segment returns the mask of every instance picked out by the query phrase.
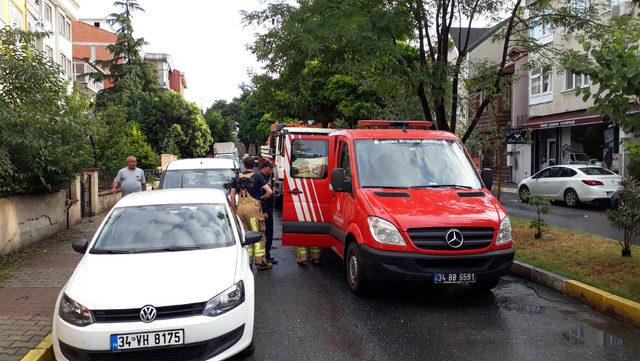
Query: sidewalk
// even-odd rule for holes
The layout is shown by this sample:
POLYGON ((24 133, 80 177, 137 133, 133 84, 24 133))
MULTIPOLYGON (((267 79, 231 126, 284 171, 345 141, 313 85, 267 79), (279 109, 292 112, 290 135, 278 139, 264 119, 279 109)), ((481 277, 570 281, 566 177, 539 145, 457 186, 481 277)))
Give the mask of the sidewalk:
POLYGON ((74 252, 71 247, 71 240, 85 238, 90 239, 102 220, 103 216, 86 219, 80 224, 69 230, 10 256, 5 280, 0 280, 0 361, 18 361, 31 349, 35 347, 51 330, 52 318, 56 299, 61 288, 63 287, 81 258, 80 254, 74 252))

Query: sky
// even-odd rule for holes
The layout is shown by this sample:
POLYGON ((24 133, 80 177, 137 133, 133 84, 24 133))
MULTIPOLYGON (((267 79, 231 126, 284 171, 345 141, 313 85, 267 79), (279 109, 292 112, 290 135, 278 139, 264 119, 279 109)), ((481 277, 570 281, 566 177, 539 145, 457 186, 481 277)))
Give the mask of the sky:
MULTIPOLYGON (((139 4, 147 11, 134 15, 134 28, 136 37, 144 37, 149 44, 145 47, 145 51, 171 54, 175 68, 185 73, 188 87, 185 91, 185 97, 205 108, 218 99, 225 99, 229 101, 240 94, 239 84, 249 81, 248 70, 260 71, 260 65, 246 47, 253 42, 255 29, 242 26, 240 10, 262 9, 261 0, 139 0, 139 4)), ((80 7, 79 18, 103 18, 113 12, 113 0, 78 0, 80 7)))

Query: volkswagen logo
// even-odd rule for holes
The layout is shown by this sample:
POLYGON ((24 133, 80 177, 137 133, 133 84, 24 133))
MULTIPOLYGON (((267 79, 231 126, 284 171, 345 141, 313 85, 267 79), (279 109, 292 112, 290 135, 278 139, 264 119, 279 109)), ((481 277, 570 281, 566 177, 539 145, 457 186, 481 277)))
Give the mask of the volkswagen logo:
POLYGON ((142 308, 140 312, 140 318, 143 322, 148 323, 152 322, 156 319, 157 313, 156 308, 150 305, 147 305, 142 308))
POLYGON ((464 241, 464 239, 462 233, 457 229, 450 229, 446 234, 445 239, 447 243, 450 247, 455 249, 459 248, 463 245, 464 241))

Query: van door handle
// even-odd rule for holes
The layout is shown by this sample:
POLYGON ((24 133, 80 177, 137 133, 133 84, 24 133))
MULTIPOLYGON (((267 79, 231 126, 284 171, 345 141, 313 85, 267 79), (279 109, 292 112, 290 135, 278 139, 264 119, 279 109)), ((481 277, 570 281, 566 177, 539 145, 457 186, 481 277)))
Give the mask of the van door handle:
POLYGON ((302 194, 302 193, 299 189, 295 188, 294 189, 289 191, 290 194, 297 195, 302 194))

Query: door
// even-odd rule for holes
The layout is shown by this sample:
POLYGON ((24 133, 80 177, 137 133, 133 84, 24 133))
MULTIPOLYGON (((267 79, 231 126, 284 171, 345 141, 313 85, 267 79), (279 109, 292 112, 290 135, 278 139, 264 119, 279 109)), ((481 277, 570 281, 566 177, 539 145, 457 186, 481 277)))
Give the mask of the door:
POLYGON ((553 177, 549 178, 548 195, 550 197, 557 200, 562 200, 563 198, 564 192, 568 185, 570 178, 574 176, 576 173, 574 170, 566 167, 556 167, 556 171, 553 177))
POLYGON ((556 171, 556 167, 550 167, 552 168, 547 168, 543 170, 535 176, 533 177, 532 181, 529 186, 530 191, 532 195, 539 196, 548 196, 549 189, 550 185, 550 180, 554 175, 556 171))
MULTIPOLYGON (((335 192, 331 190, 331 231, 331 235, 340 242, 336 242, 336 250, 339 255, 344 255, 344 245, 347 232, 347 228, 354 218, 355 209, 353 189, 349 192, 335 192)), ((353 157, 346 139, 339 139, 335 147, 337 160, 336 168, 341 168, 345 170, 345 180, 352 183, 352 165, 351 161, 353 157)))
POLYGON ((330 197, 329 189, 330 177, 328 164, 330 156, 330 142, 332 141, 328 135, 313 134, 294 134, 288 133, 285 137, 284 149, 285 161, 284 167, 283 206, 282 224, 283 228, 282 242, 284 246, 330 247, 334 244, 329 233, 330 229, 329 217, 330 197))
POLYGON ((556 144, 557 144, 555 139, 548 139, 547 144, 547 151, 548 157, 547 162, 547 166, 553 166, 557 164, 557 153, 556 144))

